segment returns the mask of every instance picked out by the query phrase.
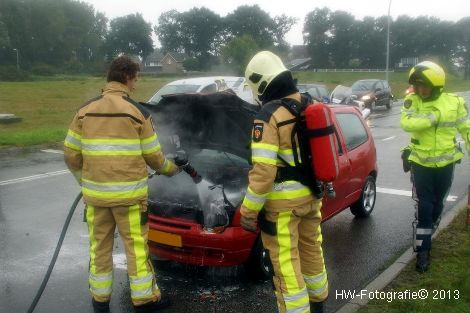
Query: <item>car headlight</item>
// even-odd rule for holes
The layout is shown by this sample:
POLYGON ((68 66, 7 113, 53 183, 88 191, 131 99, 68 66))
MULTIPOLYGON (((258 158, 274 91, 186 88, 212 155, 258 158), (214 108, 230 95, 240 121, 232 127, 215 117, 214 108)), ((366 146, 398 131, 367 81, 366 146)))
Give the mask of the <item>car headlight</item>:
POLYGON ((370 95, 366 95, 362 97, 361 96, 361 100, 366 101, 371 99, 371 96, 370 95))

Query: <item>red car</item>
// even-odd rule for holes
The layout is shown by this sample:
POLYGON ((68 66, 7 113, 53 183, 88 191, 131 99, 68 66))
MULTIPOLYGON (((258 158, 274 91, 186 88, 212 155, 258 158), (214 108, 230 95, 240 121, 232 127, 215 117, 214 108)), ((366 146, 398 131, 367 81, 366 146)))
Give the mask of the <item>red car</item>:
MULTIPOLYGON (((242 264, 253 274, 263 279, 268 276, 268 261, 258 233, 247 232, 240 225, 239 207, 243 199, 246 188, 251 154, 249 146, 253 117, 260 108, 249 104, 230 94, 225 92, 208 95, 174 95, 165 97, 158 105, 148 106, 152 112, 164 151, 170 154, 181 148, 188 152, 191 163, 204 179, 201 183, 195 184, 188 175, 180 174, 172 178, 158 177, 149 181, 149 245, 151 253, 159 257, 189 264, 209 266, 232 266, 242 264)), ((323 222, 348 207, 356 217, 368 217, 375 206, 377 169, 375 145, 370 131, 357 108, 346 106, 332 106, 340 149, 340 174, 333 184, 336 194, 335 198, 325 198, 322 210, 323 222)))

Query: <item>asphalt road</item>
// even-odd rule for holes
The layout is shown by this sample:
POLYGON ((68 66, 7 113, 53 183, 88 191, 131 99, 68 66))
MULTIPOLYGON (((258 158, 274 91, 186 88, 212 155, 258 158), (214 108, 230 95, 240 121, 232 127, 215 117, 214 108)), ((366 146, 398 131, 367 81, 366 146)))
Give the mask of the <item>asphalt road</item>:
MULTIPOLYGON (((23 150, 0 150, 0 312, 11 313, 26 312, 39 286, 46 271, 70 206, 79 189, 71 175, 65 171, 62 155, 34 148, 23 150)), ((371 119, 371 126, 377 148, 379 169, 377 203, 371 217, 366 219, 355 219, 348 209, 323 224, 324 250, 330 285, 330 296, 327 302, 327 311, 332 313, 348 301, 340 295, 344 291, 362 289, 411 245, 411 223, 414 213, 413 202, 406 192, 411 190, 409 175, 405 175, 401 170, 400 149, 410 139, 399 127, 399 101, 389 111, 378 109, 371 119)), ((247 277, 242 267, 222 268, 193 267, 166 261, 156 261, 159 284, 174 305, 163 312, 276 312, 276 306, 270 282, 256 282, 247 277)), ((80 313, 93 312, 87 288, 88 240, 86 224, 82 222, 84 205, 80 205, 74 216, 51 278, 35 312, 61 312, 80 313)), ((114 291, 111 306, 112 312, 132 312, 122 244, 116 234, 114 257, 115 267, 114 291)), ((454 181, 450 194, 453 198, 446 203, 446 210, 467 194, 469 166, 465 158, 455 171, 454 181)), ((470 104, 470 93, 466 93, 466 101, 470 104)))

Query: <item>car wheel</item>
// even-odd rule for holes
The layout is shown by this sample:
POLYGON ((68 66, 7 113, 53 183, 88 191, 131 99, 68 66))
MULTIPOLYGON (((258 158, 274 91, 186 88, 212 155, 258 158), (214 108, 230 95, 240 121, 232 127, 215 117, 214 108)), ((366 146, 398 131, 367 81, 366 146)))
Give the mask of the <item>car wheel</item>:
POLYGON ((257 280, 269 280, 272 276, 272 264, 270 260, 268 251, 264 248, 262 242, 260 235, 256 240, 252 250, 249 258, 244 264, 245 269, 250 278, 257 280))
POLYGON ((367 105, 366 108, 369 108, 371 112, 371 113, 375 111, 376 107, 376 103, 375 101, 371 101, 373 102, 369 102, 371 103, 367 105))
POLYGON ((376 198, 376 182, 374 177, 368 176, 366 180, 359 200, 351 205, 350 209, 353 215, 357 217, 368 217, 374 209, 376 198))
POLYGON ((390 98, 386 104, 386 108, 388 109, 391 109, 392 103, 393 100, 391 99, 390 98))

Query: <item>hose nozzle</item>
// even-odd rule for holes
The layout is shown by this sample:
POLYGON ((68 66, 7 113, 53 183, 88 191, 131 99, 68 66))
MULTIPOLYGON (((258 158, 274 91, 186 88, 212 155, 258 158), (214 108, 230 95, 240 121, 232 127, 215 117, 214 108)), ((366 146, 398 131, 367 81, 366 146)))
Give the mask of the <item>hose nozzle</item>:
POLYGON ((193 179, 194 183, 199 184, 202 180, 202 178, 190 163, 188 159, 187 155, 185 151, 176 151, 176 156, 174 160, 175 164, 182 169, 193 179))

